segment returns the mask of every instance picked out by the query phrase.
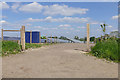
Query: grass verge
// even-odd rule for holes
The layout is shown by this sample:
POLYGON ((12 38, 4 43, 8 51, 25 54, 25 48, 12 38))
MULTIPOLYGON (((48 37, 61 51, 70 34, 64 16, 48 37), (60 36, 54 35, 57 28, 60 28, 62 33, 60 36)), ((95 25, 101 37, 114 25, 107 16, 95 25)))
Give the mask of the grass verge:
MULTIPOLYGON (((0 54, 1 52, 0 56, 6 56, 10 54, 16 54, 22 51, 21 47, 22 46, 17 43, 12 41, 2 41, 0 44, 1 45, 0 48, 0 54)), ((26 49, 33 48, 39 48, 46 45, 51 45, 51 43, 49 44, 50 43, 40 44, 34 44, 26 43, 25 45, 26 49)), ((52 44, 53 44, 53 43, 52 42, 52 44)))
POLYGON ((21 51, 21 47, 18 43, 10 41, 2 41, 2 56, 10 54, 16 54, 20 52, 21 51))
POLYGON ((115 40, 107 40, 109 41, 105 41, 96 43, 97 44, 93 47, 91 47, 90 55, 91 53, 92 55, 97 57, 100 58, 105 58, 107 60, 115 62, 120 62, 120 54, 119 53, 120 49, 118 45, 119 43, 120 45, 120 43, 115 40))

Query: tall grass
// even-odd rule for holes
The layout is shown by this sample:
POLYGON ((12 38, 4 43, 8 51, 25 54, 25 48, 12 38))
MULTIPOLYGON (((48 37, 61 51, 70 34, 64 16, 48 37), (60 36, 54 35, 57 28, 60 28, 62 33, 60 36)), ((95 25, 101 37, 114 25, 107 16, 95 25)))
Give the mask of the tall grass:
POLYGON ((25 46, 26 49, 31 48, 39 48, 46 45, 51 45, 56 43, 48 43, 38 44, 30 43, 26 43, 25 46))
POLYGON ((0 40, 0 56, 2 56, 2 40, 0 40))
POLYGON ((19 44, 15 42, 9 41, 2 41, 2 55, 15 54, 21 51, 21 48, 19 44))
POLYGON ((26 49, 31 48, 38 48, 42 46, 41 44, 36 44, 26 43, 25 46, 26 49))
POLYGON ((97 44, 93 47, 91 47, 91 52, 90 53, 95 56, 100 58, 104 58, 108 60, 116 62, 120 62, 120 53, 119 55, 120 48, 118 46, 118 42, 120 45, 120 43, 115 40, 106 40, 108 41, 104 41, 96 43, 97 44), (119 50, 119 51, 118 52, 118 50, 119 50))
MULTIPOLYGON (((18 43, 11 41, 1 41, 0 44, 0 56, 4 56, 10 54, 16 54, 20 52, 21 52, 22 49, 20 48, 22 48, 21 45, 18 44, 18 43)), ((34 44, 26 43, 25 46, 26 49, 31 48, 37 48, 41 47, 45 45, 51 45, 51 43, 39 44, 34 44)), ((54 44, 54 43, 53 42, 53 44, 54 44)))

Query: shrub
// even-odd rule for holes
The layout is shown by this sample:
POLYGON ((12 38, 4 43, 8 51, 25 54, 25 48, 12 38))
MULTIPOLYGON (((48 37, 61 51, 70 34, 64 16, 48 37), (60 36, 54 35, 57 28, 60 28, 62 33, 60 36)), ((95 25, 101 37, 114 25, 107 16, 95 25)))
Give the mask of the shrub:
POLYGON ((106 40, 108 41, 98 42, 97 42, 95 46, 91 48, 91 52, 90 53, 95 56, 100 58, 104 58, 108 60, 111 60, 115 62, 120 62, 120 56, 119 52, 120 50, 118 49, 119 47, 118 46, 118 42, 120 45, 120 43, 115 40, 106 40), (119 50, 119 51, 118 52, 118 50, 119 50))

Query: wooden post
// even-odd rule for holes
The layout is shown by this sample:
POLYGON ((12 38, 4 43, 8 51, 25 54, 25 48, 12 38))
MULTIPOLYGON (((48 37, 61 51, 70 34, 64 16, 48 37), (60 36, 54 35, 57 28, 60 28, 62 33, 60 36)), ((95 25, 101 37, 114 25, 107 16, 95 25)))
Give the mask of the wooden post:
POLYGON ((47 42, 47 34, 46 36, 46 44, 47 42))
POLYGON ((55 40, 55 35, 54 38, 54 43, 56 43, 55 40))
POLYGON ((3 29, 1 29, 1 32, 2 36, 1 34, 2 40, 3 42, 3 29))
POLYGON ((21 31, 21 40, 22 50, 25 50, 25 26, 22 26, 21 31))
POLYGON ((21 46, 23 42, 22 41, 22 28, 20 29, 21 39, 21 46))
POLYGON ((57 42, 57 35, 56 37, 56 44, 57 42))
POLYGON ((17 42, 20 46, 20 40, 17 40, 17 42))
POLYGON ((95 37, 94 43, 96 43, 96 39, 95 37))
POLYGON ((32 31, 30 31, 30 43, 32 43, 32 31))
POLYGON ((41 44, 41 33, 39 31, 39 41, 41 44))
POLYGON ((51 37, 51 44, 52 42, 52 35, 51 37))
POLYGON ((89 52, 89 40, 90 42, 89 30, 90 25, 88 23, 87 25, 87 49, 89 52))

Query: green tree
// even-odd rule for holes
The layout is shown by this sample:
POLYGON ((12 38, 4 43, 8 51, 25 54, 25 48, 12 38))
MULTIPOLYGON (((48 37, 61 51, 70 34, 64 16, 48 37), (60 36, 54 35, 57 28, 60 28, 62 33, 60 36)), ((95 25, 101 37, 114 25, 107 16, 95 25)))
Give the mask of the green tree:
POLYGON ((80 38, 77 36, 75 36, 74 39, 78 40, 80 38))
POLYGON ((84 41, 84 38, 80 38, 80 41, 84 41))
POLYGON ((92 42, 95 41, 95 37, 93 36, 94 37, 90 37, 90 41, 92 42))
POLYGON ((87 41, 87 37, 86 38, 85 36, 84 41, 87 41))
POLYGON ((41 39, 46 39, 46 36, 42 36, 41 39))

